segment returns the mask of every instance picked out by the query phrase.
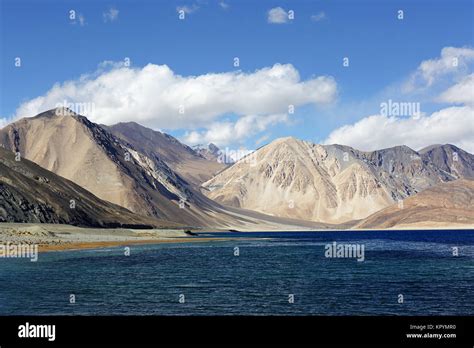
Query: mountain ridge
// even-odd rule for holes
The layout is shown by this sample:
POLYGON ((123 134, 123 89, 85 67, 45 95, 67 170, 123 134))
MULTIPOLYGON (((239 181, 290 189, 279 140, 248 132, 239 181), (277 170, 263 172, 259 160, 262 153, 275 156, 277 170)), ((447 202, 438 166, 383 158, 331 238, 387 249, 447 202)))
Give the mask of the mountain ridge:
POLYGON ((124 208, 98 198, 78 185, 53 173, 26 159, 18 159, 14 154, 0 146, 0 221, 7 222, 16 222, 65 223, 78 226, 99 227, 123 227, 132 228, 177 227, 181 225, 171 222, 163 221, 138 215, 124 208))
POLYGON ((175 138, 170 135, 144 127, 135 122, 121 123, 104 127, 117 137, 128 143, 141 152, 149 157, 155 157, 157 155, 172 169, 184 179, 195 187, 199 187, 201 183, 210 179, 213 175, 226 167, 226 165, 215 160, 211 160, 202 156, 190 147, 180 142, 175 138))
POLYGON ((474 179, 458 179, 453 181, 443 183, 429 188, 416 195, 409 197, 403 201, 402 205, 395 204, 385 208, 371 215, 357 224, 354 228, 363 229, 411 228, 413 227, 434 228, 445 227, 449 228, 464 227, 472 228, 474 225, 474 179))
POLYGON ((360 151, 348 146, 340 145, 320 145, 290 137, 284 137, 264 146, 252 154, 257 163, 254 167, 243 161, 239 161, 204 184, 206 194, 211 198, 223 204, 259 211, 263 213, 287 217, 296 215, 301 219, 331 223, 338 223, 365 218, 379 210, 440 183, 473 176, 469 168, 473 168, 474 156, 456 147, 460 155, 457 165, 459 169, 454 173, 438 167, 433 161, 429 153, 422 155, 405 145, 369 152, 360 151), (298 206, 298 209, 288 208, 288 205, 298 206))
POLYGON ((203 158, 199 153, 170 135, 144 127, 135 122, 127 122, 109 126, 99 125, 66 109, 52 109, 31 118, 22 119, 0 129, 0 145, 23 156, 60 175, 75 182, 99 197, 136 212, 156 218, 184 223, 190 226, 233 226, 245 220, 251 221, 244 211, 252 211, 274 217, 326 224, 344 224, 363 219, 391 205, 444 182, 474 177, 474 156, 450 144, 428 146, 418 152, 404 145, 369 152, 338 144, 320 145, 290 137, 279 138, 249 154, 230 166, 203 158), (237 209, 237 213, 229 207, 237 209))
POLYGON ((151 159, 136 150, 129 144, 122 141, 104 128, 75 113, 66 113, 61 109, 53 109, 31 118, 25 118, 4 127, 0 132, 0 143, 7 149, 20 152, 22 156, 61 176, 73 181, 102 199, 117 204, 135 212, 171 221, 179 221, 191 225, 204 225, 207 215, 206 210, 212 210, 213 203, 201 197, 199 192, 194 192, 184 180, 174 172, 157 156, 151 159))

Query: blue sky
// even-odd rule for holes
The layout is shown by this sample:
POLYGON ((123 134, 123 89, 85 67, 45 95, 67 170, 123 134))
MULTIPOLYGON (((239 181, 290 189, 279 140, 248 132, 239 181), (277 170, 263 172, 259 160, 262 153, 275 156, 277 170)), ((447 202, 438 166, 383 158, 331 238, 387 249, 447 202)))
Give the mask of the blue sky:
MULTIPOLYGON (((21 104, 45 94, 57 83, 79 79, 82 74, 101 74, 97 70, 100 63, 106 61, 120 62, 126 57, 131 58, 132 68, 141 69, 150 63, 158 66, 167 65, 173 73, 183 77, 241 71, 248 74, 278 64, 290 64, 304 81, 320 76, 331 76, 337 85, 337 96, 328 103, 302 103, 287 120, 262 125, 259 131, 221 144, 254 148, 260 139, 265 142, 277 137, 289 135, 318 142, 324 141, 335 129, 380 112, 380 102, 389 98, 422 101, 422 111, 430 114, 450 104, 432 103, 433 91, 400 96, 398 87, 417 70, 422 61, 439 58, 443 47, 473 47, 473 1, 410 0, 406 1, 342 1, 332 0, 310 1, 249 1, 245 0, 203 1, 109 1, 1 0, 1 84, 0 117, 8 121, 18 116, 17 111, 21 104), (268 23, 268 10, 278 7, 295 12, 295 19, 282 24, 268 23), (184 20, 178 19, 178 6, 187 6, 191 11, 184 20), (68 17, 71 9, 84 18, 83 24, 68 17), (119 12, 114 19, 104 20, 104 15, 112 8, 119 12), (233 67, 233 57, 240 57, 240 68, 233 67), (343 57, 350 57, 350 67, 343 67, 343 57), (21 68, 15 67, 15 57, 21 57, 21 68), (403 21, 396 18, 399 9, 404 11, 403 21), (317 21, 310 19, 314 14, 324 18, 317 21)), ((205 141, 213 138, 203 136, 210 126, 204 122, 168 126, 163 120, 155 124, 151 119, 146 125, 164 130, 183 139, 193 131, 205 141)), ((231 111, 207 118, 208 123, 235 123, 243 114, 231 111)), ((452 79, 439 86, 439 91, 460 81, 464 77, 456 73, 452 79)), ((472 71, 471 61, 466 59, 468 70, 461 72, 467 77, 472 71)), ((96 120, 114 124, 113 115, 96 120)), ((135 120, 131 111, 130 120, 135 120)))

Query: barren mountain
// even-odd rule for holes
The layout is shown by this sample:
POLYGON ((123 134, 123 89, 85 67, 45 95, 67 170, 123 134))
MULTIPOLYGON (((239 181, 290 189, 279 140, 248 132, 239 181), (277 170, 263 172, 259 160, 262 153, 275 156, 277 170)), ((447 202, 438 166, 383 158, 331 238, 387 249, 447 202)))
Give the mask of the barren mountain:
POLYGON ((453 181, 439 184, 408 198, 403 201, 403 205, 395 204, 388 207, 370 216, 359 223, 356 227, 362 229, 371 228, 375 229, 420 227, 424 228, 445 227, 463 227, 474 228, 474 180, 470 179, 460 179, 453 181))
POLYGON ((432 163, 435 166, 449 175, 455 178, 464 178, 462 177, 474 178, 474 157, 467 152, 451 144, 447 144, 445 145, 434 145, 420 150, 419 152, 424 162, 432 163))
POLYGON ((210 142, 207 146, 202 144, 193 146, 193 150, 197 153, 202 157, 207 159, 210 161, 216 162, 220 161, 221 155, 221 151, 215 144, 211 143, 210 142))
MULTIPOLYGON (((208 191, 207 196, 224 204, 258 211, 272 215, 331 223, 339 223, 364 218, 402 199, 442 182, 457 179, 454 176, 427 160, 423 160, 420 154, 405 146, 401 146, 372 152, 362 152, 347 146, 335 145, 317 145, 292 138, 278 139, 228 168, 203 185, 208 191)), ((468 167, 473 156, 467 153, 467 160, 459 162, 468 167)))
POLYGON ((212 222, 219 223, 219 216, 215 216, 219 206, 205 197, 199 192, 194 190, 157 155, 150 158, 139 151, 130 144, 119 139, 102 127, 66 109, 54 109, 30 118, 25 118, 11 124, 0 130, 0 144, 6 148, 20 153, 24 157, 59 175, 72 181, 93 193, 100 198, 124 207, 134 212, 170 221, 177 221, 194 226, 204 226, 212 222))
MULTIPOLYGON (((130 143, 115 136, 104 127, 91 122, 84 117, 65 109, 54 109, 30 118, 25 118, 11 124, 0 130, 0 145, 12 151, 18 152, 24 157, 55 173, 76 183, 100 198, 119 205, 139 214, 196 227, 208 227, 222 229, 257 230, 292 229, 306 229, 310 226, 324 228, 330 226, 308 222, 299 222, 294 220, 277 218, 243 210, 225 208, 208 198, 169 167, 158 153, 144 145, 142 149, 150 155, 148 156, 130 143)), ((186 147, 178 143, 176 155, 181 155, 180 147, 186 147)), ((171 157, 170 152, 167 157, 169 162, 171 157)))
POLYGON ((183 144, 173 137, 167 134, 144 127, 134 122, 121 123, 111 126, 103 126, 117 137, 131 145, 140 152, 151 158, 158 157, 164 162, 174 171, 187 181, 197 187, 226 167, 226 165, 218 162, 216 158, 205 156, 195 151, 191 148, 183 144))
POLYGON ((63 223, 75 225, 103 227, 134 227, 138 228, 151 227, 178 226, 177 224, 138 215, 117 205, 101 200, 89 192, 74 183, 55 174, 25 159, 16 160, 14 153, 0 147, 0 222, 20 222, 63 223))

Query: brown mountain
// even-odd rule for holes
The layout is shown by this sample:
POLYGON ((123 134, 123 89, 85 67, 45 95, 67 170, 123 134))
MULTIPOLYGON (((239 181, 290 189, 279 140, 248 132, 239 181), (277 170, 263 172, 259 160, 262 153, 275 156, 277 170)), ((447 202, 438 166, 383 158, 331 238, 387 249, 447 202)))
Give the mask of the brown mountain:
POLYGON ((81 226, 142 228, 151 227, 177 227, 177 224, 141 216, 117 205, 102 200, 76 184, 49 171, 24 158, 17 161, 13 152, 0 147, 0 222, 58 223, 77 225, 81 226))
MULTIPOLYGON (((91 122, 86 118, 65 109, 53 109, 31 118, 24 118, 7 126, 0 130, 0 145, 14 152, 19 152, 22 156, 59 175, 70 180, 88 190, 101 199, 117 204, 139 214, 168 221, 172 221, 192 227, 207 227, 223 229, 234 229, 251 230, 284 228, 299 229, 304 228, 309 224, 291 220, 275 218, 243 210, 225 208, 202 194, 195 184, 190 183, 167 165, 160 154, 151 150, 152 144, 141 148, 150 155, 148 157, 132 144, 112 134, 107 128, 91 122)), ((175 143, 175 150, 186 146, 175 143)), ((173 157, 168 153, 167 162, 173 157)), ((179 156, 180 151, 174 153, 179 156)))
MULTIPOLYGON (((292 138, 281 138, 263 147, 220 173, 203 185, 207 190, 206 194, 211 198, 223 204, 257 211, 271 215, 330 223, 341 223, 364 218, 392 204, 440 183, 457 179, 459 176, 438 166, 438 163, 406 146, 401 146, 370 152, 362 152, 347 146, 337 145, 318 145, 292 138)), ((456 174, 469 176, 474 156, 458 149, 462 156, 458 156, 456 174)))
POLYGON ((219 215, 220 207, 197 191, 163 161, 158 154, 148 157, 133 146, 115 136, 104 128, 67 109, 53 109, 31 118, 24 118, 0 130, 0 145, 12 151, 19 152, 24 157, 55 173, 76 183, 102 199, 122 206, 134 212, 170 221, 177 221, 192 226, 203 226, 221 222, 228 217, 219 215))
POLYGON ((448 175, 455 178, 474 178, 474 156, 467 152, 451 144, 447 144, 443 145, 433 145, 419 151, 420 154, 424 162, 431 163, 440 170, 445 172, 448 175))
MULTIPOLYGON (((209 145, 203 145, 201 144, 193 146, 192 149, 198 154, 202 157, 205 158, 210 161, 217 162, 221 161, 224 157, 221 151, 215 144, 211 143, 207 144, 209 145)), ((228 156, 224 159, 226 163, 230 164, 234 163, 228 156)))
POLYGON ((188 146, 184 145, 175 138, 167 134, 144 127, 134 122, 129 122, 125 123, 121 123, 111 126, 103 126, 118 138, 131 145, 138 151, 150 158, 158 158, 167 164, 170 168, 195 187, 199 187, 204 182, 208 180, 214 175, 224 169, 226 165, 217 161, 217 159, 210 159, 198 153, 188 146))
POLYGON ((374 229, 397 228, 406 228, 421 227, 425 228, 446 227, 461 227, 474 228, 474 180, 470 179, 459 179, 454 181, 439 184, 417 194, 404 200, 402 205, 396 204, 390 206, 370 216, 354 227, 363 229, 370 228, 374 229))

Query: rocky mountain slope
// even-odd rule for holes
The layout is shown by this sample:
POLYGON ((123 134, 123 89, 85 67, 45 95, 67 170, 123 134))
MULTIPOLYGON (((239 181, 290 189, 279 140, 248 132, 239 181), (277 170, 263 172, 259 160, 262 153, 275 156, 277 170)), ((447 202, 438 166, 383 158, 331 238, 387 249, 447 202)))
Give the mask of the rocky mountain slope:
POLYGON ((225 220, 226 216, 219 215, 219 206, 196 191, 178 174, 171 169, 157 154, 151 157, 146 156, 131 145, 116 137, 104 128, 66 109, 54 109, 30 118, 25 118, 9 125, 0 130, 0 145, 12 151, 19 152, 24 157, 55 173, 76 183, 102 199, 119 205, 137 213, 171 221, 177 221, 192 226, 205 226, 210 223, 218 223, 225 220))
MULTIPOLYGON (((201 145, 203 144, 193 146, 192 149, 202 157, 214 162, 219 162, 223 156, 221 155, 221 151, 215 144, 211 143, 207 144, 209 145, 201 145)), ((230 159, 226 158, 226 161, 232 163, 230 159)))
POLYGON ((465 228, 474 228, 474 180, 470 179, 460 179, 453 181, 439 184, 404 200, 402 205, 394 204, 370 216, 355 226, 355 228, 367 229, 404 228, 436 228, 440 227, 465 228))
POLYGON ((121 123, 111 126, 103 126, 118 138, 133 146, 138 151, 150 158, 154 158, 158 157, 170 167, 174 171, 191 184, 197 187, 225 168, 226 165, 217 161, 217 158, 206 156, 181 143, 175 138, 167 134, 144 127, 134 122, 121 123))
POLYGON ((261 148, 203 184, 209 197, 226 205, 239 207, 277 216, 331 223, 340 223, 364 218, 396 202, 440 183, 457 179, 461 172, 469 177, 473 155, 456 148, 461 153, 456 164, 456 174, 446 168, 441 168, 428 156, 418 153, 404 145, 372 152, 362 152, 347 146, 335 145, 318 145, 292 138, 281 138, 261 148))
POLYGON ((292 138, 280 138, 249 155, 229 167, 211 160, 170 136, 141 126, 135 123, 124 123, 109 127, 95 124, 84 117, 73 113, 66 109, 53 109, 32 118, 25 118, 0 129, 0 145, 79 185, 99 198, 121 206, 138 214, 195 227, 229 228, 247 230, 284 228, 346 228, 391 205, 442 183, 464 178, 473 178, 474 156, 452 145, 435 145, 417 152, 405 146, 399 146, 366 153, 343 145, 318 145, 292 138), (200 182, 218 173, 201 186, 200 182))
POLYGON ((177 224, 141 216, 121 207, 98 198, 78 185, 51 172, 25 159, 17 161, 14 153, 0 147, 0 222, 58 223, 83 226, 144 228, 149 227, 177 227, 177 224))
POLYGON ((451 144, 447 144, 445 145, 436 145, 430 146, 419 151, 420 154, 424 162, 430 163, 450 176, 457 178, 470 177, 470 178, 474 177, 474 157, 467 152, 451 144))

